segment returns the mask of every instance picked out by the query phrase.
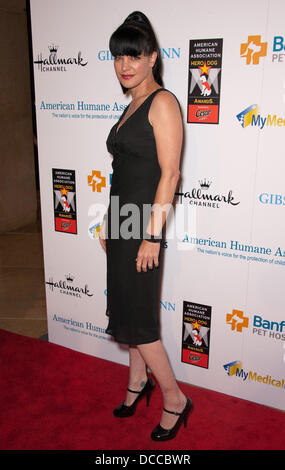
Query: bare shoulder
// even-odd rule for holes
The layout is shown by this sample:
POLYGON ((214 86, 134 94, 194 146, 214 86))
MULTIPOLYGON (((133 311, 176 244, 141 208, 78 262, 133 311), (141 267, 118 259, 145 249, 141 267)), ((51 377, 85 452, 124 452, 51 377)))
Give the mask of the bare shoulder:
POLYGON ((164 107, 164 108, 168 107, 175 108, 179 108, 178 101, 174 94, 167 90, 162 90, 157 93, 156 94, 153 100, 152 104, 154 108, 164 107))
POLYGON ((180 113, 180 108, 178 102, 176 98, 170 91, 166 90, 162 90, 157 93, 153 99, 150 109, 149 114, 149 120, 152 125, 157 119, 161 119, 161 117, 168 118, 166 117, 172 116, 177 118, 180 113))

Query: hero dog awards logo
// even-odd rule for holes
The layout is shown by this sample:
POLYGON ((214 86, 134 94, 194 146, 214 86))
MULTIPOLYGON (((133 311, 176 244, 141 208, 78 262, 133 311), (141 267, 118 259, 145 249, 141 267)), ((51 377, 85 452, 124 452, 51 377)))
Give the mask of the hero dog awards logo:
POLYGON ((187 123, 214 124, 219 124, 219 118, 220 98, 221 80, 222 58, 222 51, 223 39, 204 39, 200 40, 190 40, 189 65, 188 103, 187 118, 187 123))
POLYGON ((211 315, 212 307, 210 306, 199 304, 193 302, 183 301, 183 325, 182 348, 182 362, 197 366, 208 369, 209 365, 210 331, 211 323, 211 315))
POLYGON ((52 169, 53 190, 54 196, 54 213, 55 231, 77 234, 77 218, 76 195, 75 170, 59 169, 52 169))

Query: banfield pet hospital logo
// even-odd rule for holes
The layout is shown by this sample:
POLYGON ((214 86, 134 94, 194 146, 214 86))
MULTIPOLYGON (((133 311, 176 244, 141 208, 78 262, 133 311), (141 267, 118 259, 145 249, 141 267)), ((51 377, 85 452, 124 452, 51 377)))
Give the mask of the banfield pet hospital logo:
POLYGON ((242 43, 240 49, 240 57, 246 59, 246 65, 258 65, 261 57, 265 57, 267 54, 267 42, 262 42, 260 35, 249 35, 246 43, 242 43))
POLYGON ((246 316, 242 310, 233 309, 231 313, 226 313, 226 323, 232 332, 241 333, 250 328, 252 328, 251 333, 261 337, 266 338, 283 341, 285 343, 285 320, 277 321, 273 319, 268 320, 260 315, 254 315, 250 317, 246 316))
MULTIPOLYGON (((92 170, 91 174, 89 175, 88 175, 87 179, 88 187, 89 185, 92 189, 92 192, 100 192, 101 194, 102 188, 106 188, 106 177, 102 175, 100 170, 92 170)), ((110 185, 111 183, 111 174, 110 176, 110 185)))
POLYGON ((231 314, 227 312, 226 319, 226 323, 231 326, 231 330, 233 331, 242 332, 243 328, 248 328, 249 322, 249 318, 244 316, 243 311, 233 309, 231 314))

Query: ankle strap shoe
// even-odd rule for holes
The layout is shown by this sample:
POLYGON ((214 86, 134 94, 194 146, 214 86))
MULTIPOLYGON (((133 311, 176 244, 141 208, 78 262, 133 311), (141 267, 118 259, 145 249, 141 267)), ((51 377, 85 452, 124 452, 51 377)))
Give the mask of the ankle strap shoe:
POLYGON ((134 391, 128 388, 128 391, 138 394, 137 398, 136 399, 133 403, 133 404, 128 406, 123 403, 125 402, 122 402, 119 406, 114 409, 113 413, 115 417, 129 417, 133 415, 135 413, 138 402, 142 399, 145 394, 146 396, 146 405, 149 406, 150 397, 153 390, 155 386, 154 382, 149 376, 148 379, 145 385, 141 391, 134 391))
POLYGON ((184 409, 181 413, 168 410, 164 408, 162 409, 167 412, 175 415, 179 417, 175 425, 170 429, 165 429, 158 424, 151 434, 151 438, 156 441, 164 441, 169 440, 175 438, 176 435, 183 421, 185 429, 187 425, 187 420, 189 415, 193 408, 192 400, 187 396, 186 404, 184 409))

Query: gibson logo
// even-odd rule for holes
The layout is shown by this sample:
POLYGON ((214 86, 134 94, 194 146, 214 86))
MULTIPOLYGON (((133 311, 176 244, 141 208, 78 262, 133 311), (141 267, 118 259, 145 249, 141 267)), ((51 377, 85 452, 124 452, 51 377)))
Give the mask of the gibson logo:
POLYGON ((81 56, 81 51, 79 51, 76 57, 58 58, 57 56, 58 46, 53 45, 49 47, 50 54, 47 59, 43 57, 42 53, 38 55, 38 60, 34 61, 35 64, 38 64, 38 68, 42 71, 67 71, 66 66, 69 65, 86 66, 88 62, 84 62, 81 56))

